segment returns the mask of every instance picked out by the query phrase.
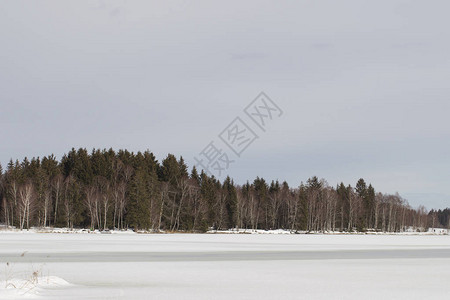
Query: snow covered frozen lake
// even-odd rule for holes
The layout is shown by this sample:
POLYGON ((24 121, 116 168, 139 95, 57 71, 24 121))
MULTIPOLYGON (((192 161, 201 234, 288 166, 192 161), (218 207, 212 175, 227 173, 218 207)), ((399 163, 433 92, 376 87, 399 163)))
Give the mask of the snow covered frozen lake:
POLYGON ((0 290, 0 299, 48 298, 54 299, 318 299, 424 299, 450 297, 450 235, 252 235, 242 234, 109 234, 56 234, 0 232, 0 259, 2 276, 0 290))

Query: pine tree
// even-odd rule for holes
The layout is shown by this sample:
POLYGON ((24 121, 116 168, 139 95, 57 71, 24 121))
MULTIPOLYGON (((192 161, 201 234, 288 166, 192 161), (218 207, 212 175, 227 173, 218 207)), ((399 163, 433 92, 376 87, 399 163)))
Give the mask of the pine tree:
POLYGON ((145 171, 148 173, 153 173, 153 172, 157 173, 160 167, 158 162, 155 157, 154 154, 147 150, 143 155, 143 162, 145 166, 145 171))
POLYGON ((259 208, 258 216, 262 217, 258 221, 258 225, 260 228, 269 229, 269 223, 268 208, 269 210, 268 203, 268 187, 265 180, 262 178, 257 177, 254 181, 253 186, 254 186, 255 194, 259 208))
POLYGON ((317 176, 313 176, 307 180, 307 187, 310 189, 320 190, 322 188, 322 184, 318 178, 317 176))
POLYGON ((342 181, 336 190, 338 198, 338 205, 340 220, 340 226, 341 231, 347 230, 350 226, 351 228, 350 221, 350 208, 349 195, 349 191, 342 181))
POLYGON ((149 207, 150 201, 147 183, 148 181, 148 174, 146 174, 142 167, 137 170, 131 181, 128 196, 129 200, 126 218, 127 223, 131 228, 138 229, 150 229, 150 222, 149 207))
POLYGON ((156 163, 151 170, 146 174, 146 178, 147 190, 146 190, 148 197, 147 201, 148 201, 147 208, 149 220, 149 225, 152 229, 156 229, 157 221, 159 215, 160 207, 163 203, 160 203, 161 194, 160 189, 160 182, 158 181, 157 168, 156 163))
POLYGON ((188 177, 188 169, 182 156, 180 156, 180 158, 178 162, 180 175, 178 176, 183 177, 188 177))
POLYGON ((72 228, 76 226, 84 227, 84 225, 88 226, 87 214, 88 213, 84 214, 85 208, 83 203, 82 192, 82 188, 79 181, 72 175, 70 175, 64 180, 63 195, 63 203, 62 212, 64 215, 65 224, 68 228, 72 228))
POLYGON ((227 226, 228 228, 232 228, 236 226, 237 224, 237 196, 236 189, 233 182, 229 176, 225 179, 225 180, 223 184, 223 188, 225 195, 225 203, 227 214, 227 226))
POLYGON ((49 156, 47 156, 42 159, 41 166, 46 175, 51 179, 58 175, 61 171, 60 172, 59 164, 55 156, 53 154, 49 156))
POLYGON ((367 185, 363 178, 359 179, 356 185, 355 190, 359 197, 361 197, 363 200, 366 196, 367 192, 367 185))
MULTIPOLYGON (((92 180, 94 176, 100 176, 110 180, 111 177, 112 169, 112 164, 110 160, 109 154, 104 150, 102 151, 98 149, 93 149, 90 158, 91 163, 92 167, 92 171, 88 170, 84 171, 77 168, 77 177, 81 180, 86 184, 89 184, 92 180)), ((77 162, 81 162, 86 161, 86 162, 90 159, 85 149, 79 149, 77 153, 77 162)))
POLYGON ((195 180, 195 181, 199 186, 201 182, 201 178, 195 166, 195 164, 192 169, 190 177, 191 179, 195 180))
POLYGON ((273 229, 278 228, 277 223, 280 219, 279 214, 279 209, 281 205, 281 190, 280 185, 278 180, 274 182, 272 179, 268 193, 268 199, 269 201, 268 206, 268 210, 270 222, 270 227, 273 229))
POLYGON ((176 186, 177 184, 177 180, 181 177, 180 168, 181 170, 179 163, 176 158, 173 154, 168 154, 168 155, 162 162, 160 175, 160 179, 163 181, 169 182, 172 186, 176 186))
POLYGON ((213 178, 209 178, 202 170, 201 177, 201 187, 200 191, 201 193, 201 197, 203 204, 206 208, 206 212, 204 220, 205 227, 212 227, 217 230, 217 225, 216 218, 217 212, 215 208, 216 191, 215 189, 214 182, 213 178))

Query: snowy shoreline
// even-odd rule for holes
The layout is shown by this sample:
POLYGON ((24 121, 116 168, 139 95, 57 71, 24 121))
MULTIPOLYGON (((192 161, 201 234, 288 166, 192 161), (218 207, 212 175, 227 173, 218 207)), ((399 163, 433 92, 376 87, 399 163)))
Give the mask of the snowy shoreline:
POLYGON ((0 229, 0 234, 16 233, 29 234, 33 234, 37 233, 41 234, 45 233, 54 234, 129 234, 206 234, 259 234, 282 235, 299 235, 303 234, 326 235, 450 235, 450 229, 436 228, 429 228, 428 231, 420 231, 411 229, 406 231, 398 232, 377 232, 375 231, 359 232, 323 231, 315 232, 284 230, 286 229, 267 230, 261 229, 241 229, 219 230, 210 230, 204 233, 179 231, 174 232, 170 231, 134 231, 130 229, 126 230, 105 230, 105 231, 85 229, 55 228, 48 227, 46 228, 32 228, 28 230, 24 229, 23 230, 11 228, 7 229, 0 229))

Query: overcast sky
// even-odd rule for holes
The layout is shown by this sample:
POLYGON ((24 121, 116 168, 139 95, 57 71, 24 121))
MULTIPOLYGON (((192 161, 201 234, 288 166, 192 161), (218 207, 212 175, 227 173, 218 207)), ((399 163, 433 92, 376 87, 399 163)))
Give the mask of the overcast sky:
POLYGON ((262 90, 285 112, 282 116, 271 121, 266 132, 253 128, 259 137, 230 167, 228 172, 239 184, 260 175, 267 179, 286 180, 294 186, 314 175, 325 178, 332 186, 342 181, 353 186, 361 176, 373 184, 377 191, 402 194, 414 207, 421 203, 429 208, 450 206, 450 117, 450 1, 438 1, 192 1, 15 1, 0 1, 0 162, 5 166, 9 159, 47 155, 53 153, 59 158, 73 147, 127 149, 135 151, 150 149, 161 161, 169 152, 183 156, 191 167, 197 154, 211 141, 219 141, 218 136, 236 116, 253 126, 242 111, 262 90))

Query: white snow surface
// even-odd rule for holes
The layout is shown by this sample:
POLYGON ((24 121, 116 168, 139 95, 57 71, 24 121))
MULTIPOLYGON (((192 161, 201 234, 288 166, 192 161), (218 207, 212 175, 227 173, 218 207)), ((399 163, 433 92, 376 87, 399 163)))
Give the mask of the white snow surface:
POLYGON ((6 278, 8 279, 0 282, 0 296, 5 299, 16 299, 41 298, 40 295, 45 295, 47 290, 52 289, 62 288, 70 286, 68 282, 61 278, 54 276, 36 276, 32 273, 27 279, 19 278, 6 278))
POLYGON ((441 299, 450 297, 450 237, 446 235, 386 235, 248 234, 67 234, 0 232, 0 299, 159 299, 441 299))

